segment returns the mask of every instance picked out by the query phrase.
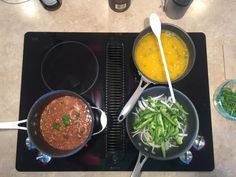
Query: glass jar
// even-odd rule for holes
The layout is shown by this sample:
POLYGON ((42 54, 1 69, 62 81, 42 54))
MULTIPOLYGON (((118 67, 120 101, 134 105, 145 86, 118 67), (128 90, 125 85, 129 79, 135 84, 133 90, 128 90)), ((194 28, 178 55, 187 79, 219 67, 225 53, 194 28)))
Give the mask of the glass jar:
POLYGON ((109 0, 109 5, 111 9, 117 12, 122 12, 126 10, 130 7, 131 1, 132 0, 109 0))
POLYGON ((221 84, 217 89, 214 94, 214 105, 216 109, 223 117, 228 118, 232 120, 236 120, 236 79, 231 79, 233 80, 228 80, 221 84))

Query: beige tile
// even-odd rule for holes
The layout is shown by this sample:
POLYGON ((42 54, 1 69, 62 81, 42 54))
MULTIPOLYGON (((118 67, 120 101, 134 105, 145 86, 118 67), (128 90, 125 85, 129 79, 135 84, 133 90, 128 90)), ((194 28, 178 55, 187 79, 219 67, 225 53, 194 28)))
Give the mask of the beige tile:
POLYGON ((236 44, 224 44, 223 46, 224 58, 225 74, 225 78, 228 79, 235 79, 236 77, 236 68, 235 70, 236 66, 236 44))

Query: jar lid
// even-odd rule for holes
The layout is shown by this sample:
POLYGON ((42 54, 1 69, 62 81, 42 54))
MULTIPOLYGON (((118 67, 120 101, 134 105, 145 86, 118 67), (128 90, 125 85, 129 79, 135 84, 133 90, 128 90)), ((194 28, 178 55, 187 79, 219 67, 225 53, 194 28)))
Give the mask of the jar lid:
POLYGON ((188 6, 193 0, 173 0, 177 5, 184 6, 188 6))

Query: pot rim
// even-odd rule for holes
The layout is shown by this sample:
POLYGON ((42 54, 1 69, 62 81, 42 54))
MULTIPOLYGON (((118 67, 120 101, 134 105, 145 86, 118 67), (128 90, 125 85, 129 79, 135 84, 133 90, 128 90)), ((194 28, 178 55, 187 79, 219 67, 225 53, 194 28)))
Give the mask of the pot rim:
MULTIPOLYGON (((174 92, 180 94, 183 99, 187 100, 187 101, 192 108, 195 115, 195 118, 194 118, 196 122, 195 126, 195 130, 191 138, 188 142, 183 150, 171 156, 164 158, 165 157, 155 155, 141 149, 144 145, 142 144, 141 146, 137 145, 135 138, 132 135, 132 133, 129 128, 130 124, 128 121, 129 117, 126 118, 126 128, 128 136, 132 143, 139 152, 140 152, 149 158, 158 160, 162 160, 162 161, 175 159, 179 157, 186 152, 193 146, 195 139, 196 139, 199 132, 199 117, 196 108, 193 103, 184 93, 177 89, 174 89, 174 92)), ((154 90, 169 90, 168 87, 164 86, 153 86, 155 87, 151 87, 145 90, 145 93, 148 93, 153 91, 154 90)))
MULTIPOLYGON (((87 143, 91 138, 93 132, 94 126, 94 115, 91 108, 90 104, 82 97, 78 94, 72 91, 66 90, 55 90, 44 94, 37 99, 31 107, 27 117, 27 125, 26 123, 28 137, 35 146, 37 150, 38 150, 44 154, 53 157, 61 158, 62 157, 67 157, 72 155, 76 153, 82 149, 87 143), (85 141, 79 146, 76 148, 71 150, 67 150, 65 151, 57 149, 51 146, 43 139, 46 144, 57 151, 61 151, 63 153, 57 154, 50 154, 50 153, 46 151, 41 149, 39 144, 35 143, 34 137, 32 134, 35 132, 31 132, 30 126, 32 126, 32 125, 28 123, 33 119, 38 118, 37 116, 32 116, 37 113, 34 111, 37 106, 43 101, 44 103, 46 100, 46 105, 51 101, 62 96, 74 96, 82 100, 84 104, 86 104, 90 112, 92 123, 91 121, 91 126, 89 134, 85 141), (51 97, 53 98, 50 99, 50 96, 51 97)), ((45 107, 45 105, 41 107, 45 107)), ((40 108, 43 109, 45 108, 40 108)), ((35 135, 38 136, 40 135, 35 135)))
POLYGON ((93 82, 92 83, 89 87, 80 93, 81 95, 89 91, 95 84, 98 78, 99 72, 99 66, 98 59, 93 50, 87 45, 83 43, 78 41, 69 40, 67 41, 61 42, 53 46, 48 50, 44 56, 42 61, 41 64, 41 68, 40 72, 43 82, 47 88, 51 91, 62 90, 67 90, 63 88, 61 89, 56 89, 52 88, 48 82, 46 80, 44 74, 44 67, 45 63, 49 58, 48 58, 51 53, 55 51, 53 50, 57 50, 57 48, 62 46, 63 45, 71 44, 76 45, 78 45, 78 47, 82 47, 85 50, 90 53, 90 54, 93 58, 95 60, 96 66, 96 75, 93 82))
MULTIPOLYGON (((191 47, 192 49, 192 56, 193 57, 189 56, 189 60, 192 60, 192 64, 188 63, 189 66, 188 67, 180 77, 175 80, 171 81, 173 83, 177 82, 181 80, 189 74, 193 67, 195 62, 196 56, 196 51, 195 46, 191 38, 188 34, 187 32, 186 32, 181 28, 175 25, 168 23, 161 23, 162 26, 164 30, 169 30, 171 31, 178 35, 185 43, 189 51, 191 47), (168 26, 175 29, 184 35, 190 44, 191 45, 187 45, 184 39, 175 31, 170 30, 170 29, 166 29, 166 27, 168 28, 168 26)), ((133 61, 137 70, 138 70, 139 75, 145 80, 151 82, 149 83, 158 84, 165 84, 168 82, 161 82, 153 80, 148 77, 141 71, 137 65, 135 57, 135 53, 136 47, 139 41, 146 35, 150 33, 153 33, 151 28, 152 27, 148 26, 141 31, 135 39, 132 50, 132 55, 133 61)))

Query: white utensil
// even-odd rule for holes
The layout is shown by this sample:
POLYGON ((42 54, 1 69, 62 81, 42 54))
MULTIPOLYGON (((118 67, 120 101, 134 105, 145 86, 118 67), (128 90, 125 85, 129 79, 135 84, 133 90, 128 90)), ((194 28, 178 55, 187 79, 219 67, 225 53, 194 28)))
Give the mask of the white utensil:
POLYGON ((154 13, 152 13, 149 18, 150 25, 153 32, 157 38, 159 47, 160 48, 161 56, 164 67, 165 72, 167 79, 170 92, 172 100, 173 100, 173 103, 177 102, 176 101, 174 94, 173 89, 170 78, 169 73, 166 62, 165 54, 164 53, 162 44, 161 39, 161 23, 159 17, 154 13))
POLYGON ((25 120, 10 122, 0 122, 0 130, 11 130, 15 129, 26 130, 28 129, 25 127, 19 126, 19 124, 24 123, 28 122, 27 121, 27 119, 23 119, 25 120))

